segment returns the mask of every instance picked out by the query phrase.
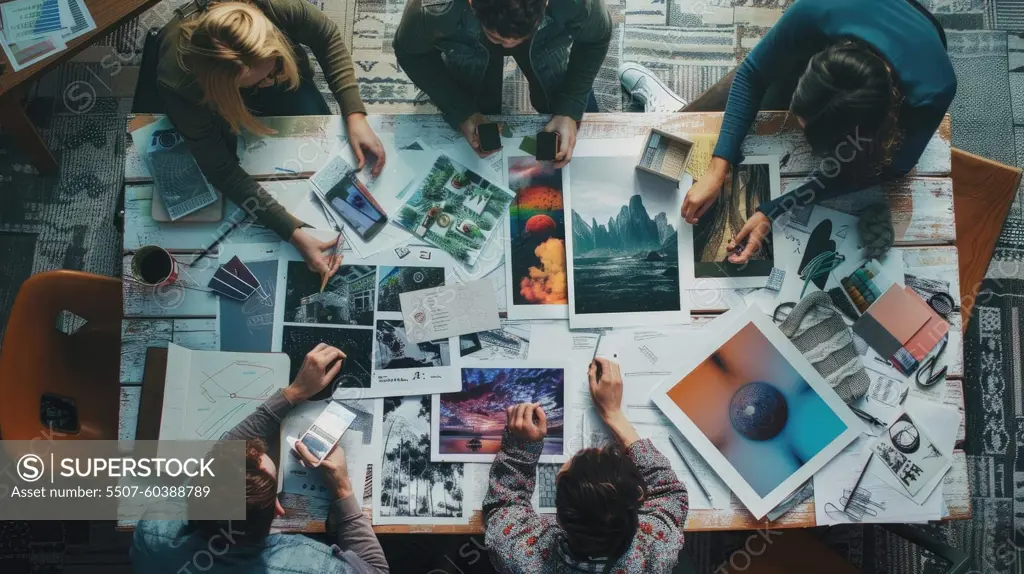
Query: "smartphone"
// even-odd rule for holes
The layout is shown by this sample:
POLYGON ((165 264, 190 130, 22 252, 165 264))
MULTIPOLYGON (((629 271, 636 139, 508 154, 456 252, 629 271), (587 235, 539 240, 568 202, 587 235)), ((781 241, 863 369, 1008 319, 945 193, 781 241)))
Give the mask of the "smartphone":
POLYGON ((557 152, 558 144, 558 132, 539 132, 536 137, 536 151, 535 156, 538 161, 554 161, 557 152))
POLYGON ((356 176, 356 172, 350 172, 324 195, 329 203, 342 217, 353 231, 366 241, 372 240, 384 227, 388 220, 387 215, 376 200, 365 186, 356 176))
POLYGON ((331 400, 309 429, 298 440, 316 457, 318 464, 328 455, 357 416, 355 412, 339 402, 331 400))
POLYGON ((481 152, 489 152, 498 150, 502 147, 501 142, 499 128, 497 123, 485 123, 477 126, 477 134, 481 152))

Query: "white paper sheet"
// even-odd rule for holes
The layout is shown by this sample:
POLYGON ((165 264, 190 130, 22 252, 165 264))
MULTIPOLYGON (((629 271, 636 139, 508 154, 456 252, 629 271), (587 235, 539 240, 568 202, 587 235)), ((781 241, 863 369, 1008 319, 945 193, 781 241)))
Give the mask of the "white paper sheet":
POLYGON ((450 269, 412 258, 401 259, 383 252, 365 260, 349 256, 321 294, 319 277, 308 270, 294 247, 282 242, 279 258, 274 315, 272 348, 287 353, 295 363, 318 343, 323 342, 341 349, 347 357, 331 391, 336 399, 368 398, 454 391, 460 388, 457 371, 459 342, 457 337, 432 339, 422 343, 413 342, 408 338, 396 294, 405 289, 451 284, 457 280, 450 269), (407 276, 391 286, 396 268, 407 276))
POLYGON ((229 353, 217 351, 194 351, 172 343, 168 347, 167 372, 159 436, 161 440, 216 440, 254 411, 269 397, 289 384, 289 360, 287 356, 275 353, 229 353))
MULTIPOLYGON (((814 477, 816 523, 820 526, 853 522, 839 511, 842 507, 840 500, 845 490, 852 488, 875 439, 867 435, 863 435, 821 469, 814 477)), ((902 487, 888 484, 881 473, 888 473, 886 468, 869 468, 858 487, 870 492, 872 502, 884 504, 884 508, 872 507, 875 515, 864 516, 863 522, 876 523, 902 523, 923 522, 940 519, 943 515, 944 503, 941 485, 933 490, 923 504, 918 504, 908 497, 902 487)), ((952 456, 959 424, 959 413, 941 404, 911 396, 906 400, 905 408, 914 413, 946 455, 952 456)), ((872 466, 879 462, 871 460, 872 466)))
MULTIPOLYGON (((398 398, 376 400, 373 444, 377 447, 374 457, 373 488, 373 524, 465 524, 469 521, 475 497, 472 493, 481 491, 479 477, 474 473, 480 465, 430 462, 430 396, 409 396, 398 398), (410 461, 415 457, 422 462, 416 462, 416 472, 410 461)), ((486 472, 482 482, 486 487, 486 472)))
POLYGON ((405 321, 408 336, 412 342, 421 342, 496 329, 500 327, 497 305, 492 283, 487 278, 471 282, 409 292, 400 294, 402 316, 405 321))
POLYGON ((69 18, 70 14, 65 6, 62 10, 60 1, 52 2, 48 0, 12 0, 0 5, 0 18, 4 22, 5 35, 9 41, 14 42, 31 41, 55 33, 60 34, 70 23, 69 18))
POLYGON ((19 71, 36 63, 44 60, 66 49, 66 44, 58 31, 41 38, 14 42, 9 41, 0 29, 0 43, 14 72, 19 71))
POLYGON ((96 25, 84 1, 82 0, 67 0, 67 7, 70 17, 67 21, 69 24, 62 34, 62 38, 65 42, 69 42, 78 37, 88 33, 95 29, 96 25))

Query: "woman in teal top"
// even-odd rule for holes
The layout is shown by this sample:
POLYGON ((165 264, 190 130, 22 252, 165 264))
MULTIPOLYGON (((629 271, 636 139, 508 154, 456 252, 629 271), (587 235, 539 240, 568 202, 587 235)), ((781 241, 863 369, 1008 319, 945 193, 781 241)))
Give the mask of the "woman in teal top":
MULTIPOLYGON (((774 219, 792 208, 858 190, 907 173, 915 166, 955 96, 957 80, 945 50, 945 34, 932 16, 913 0, 797 0, 739 66, 729 90, 721 131, 708 172, 688 190, 681 214, 691 224, 696 222, 718 197, 730 167, 742 161, 741 145, 759 109, 789 109, 798 119, 813 152, 822 157, 817 170, 806 184, 760 207, 735 236, 730 249, 743 244, 743 251, 729 256, 732 263, 745 263, 760 247, 774 219)), ((713 110, 714 87, 684 111, 713 110)))

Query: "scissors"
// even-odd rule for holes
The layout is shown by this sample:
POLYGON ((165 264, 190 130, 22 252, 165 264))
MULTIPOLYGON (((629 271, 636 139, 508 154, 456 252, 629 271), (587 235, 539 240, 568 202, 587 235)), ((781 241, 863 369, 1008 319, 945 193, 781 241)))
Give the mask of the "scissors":
POLYGON ((940 359, 946 348, 948 341, 948 335, 944 335, 938 346, 938 350, 925 359, 920 366, 915 376, 917 384, 923 387, 930 387, 946 380, 948 366, 944 366, 936 372, 935 369, 940 359), (924 373, 924 380, 921 379, 924 373))

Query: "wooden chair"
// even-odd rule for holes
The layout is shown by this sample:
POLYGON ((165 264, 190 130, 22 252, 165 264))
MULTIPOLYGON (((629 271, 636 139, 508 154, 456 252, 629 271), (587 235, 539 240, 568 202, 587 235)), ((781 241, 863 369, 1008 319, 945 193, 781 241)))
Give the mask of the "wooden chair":
POLYGON ((959 275, 963 329, 967 328, 970 313, 987 270, 1004 222, 1017 190, 1021 175, 1021 170, 954 148, 952 152, 951 178, 953 182, 953 191, 956 237, 959 260, 959 275))
POLYGON ((122 311, 122 282, 118 279, 69 270, 61 270, 35 274, 22 285, 15 300, 0 349, 0 436, 6 440, 31 440, 37 438, 60 440, 116 440, 118 436, 120 339, 122 311), (57 328, 58 316, 66 310, 88 322, 70 335, 57 328))

